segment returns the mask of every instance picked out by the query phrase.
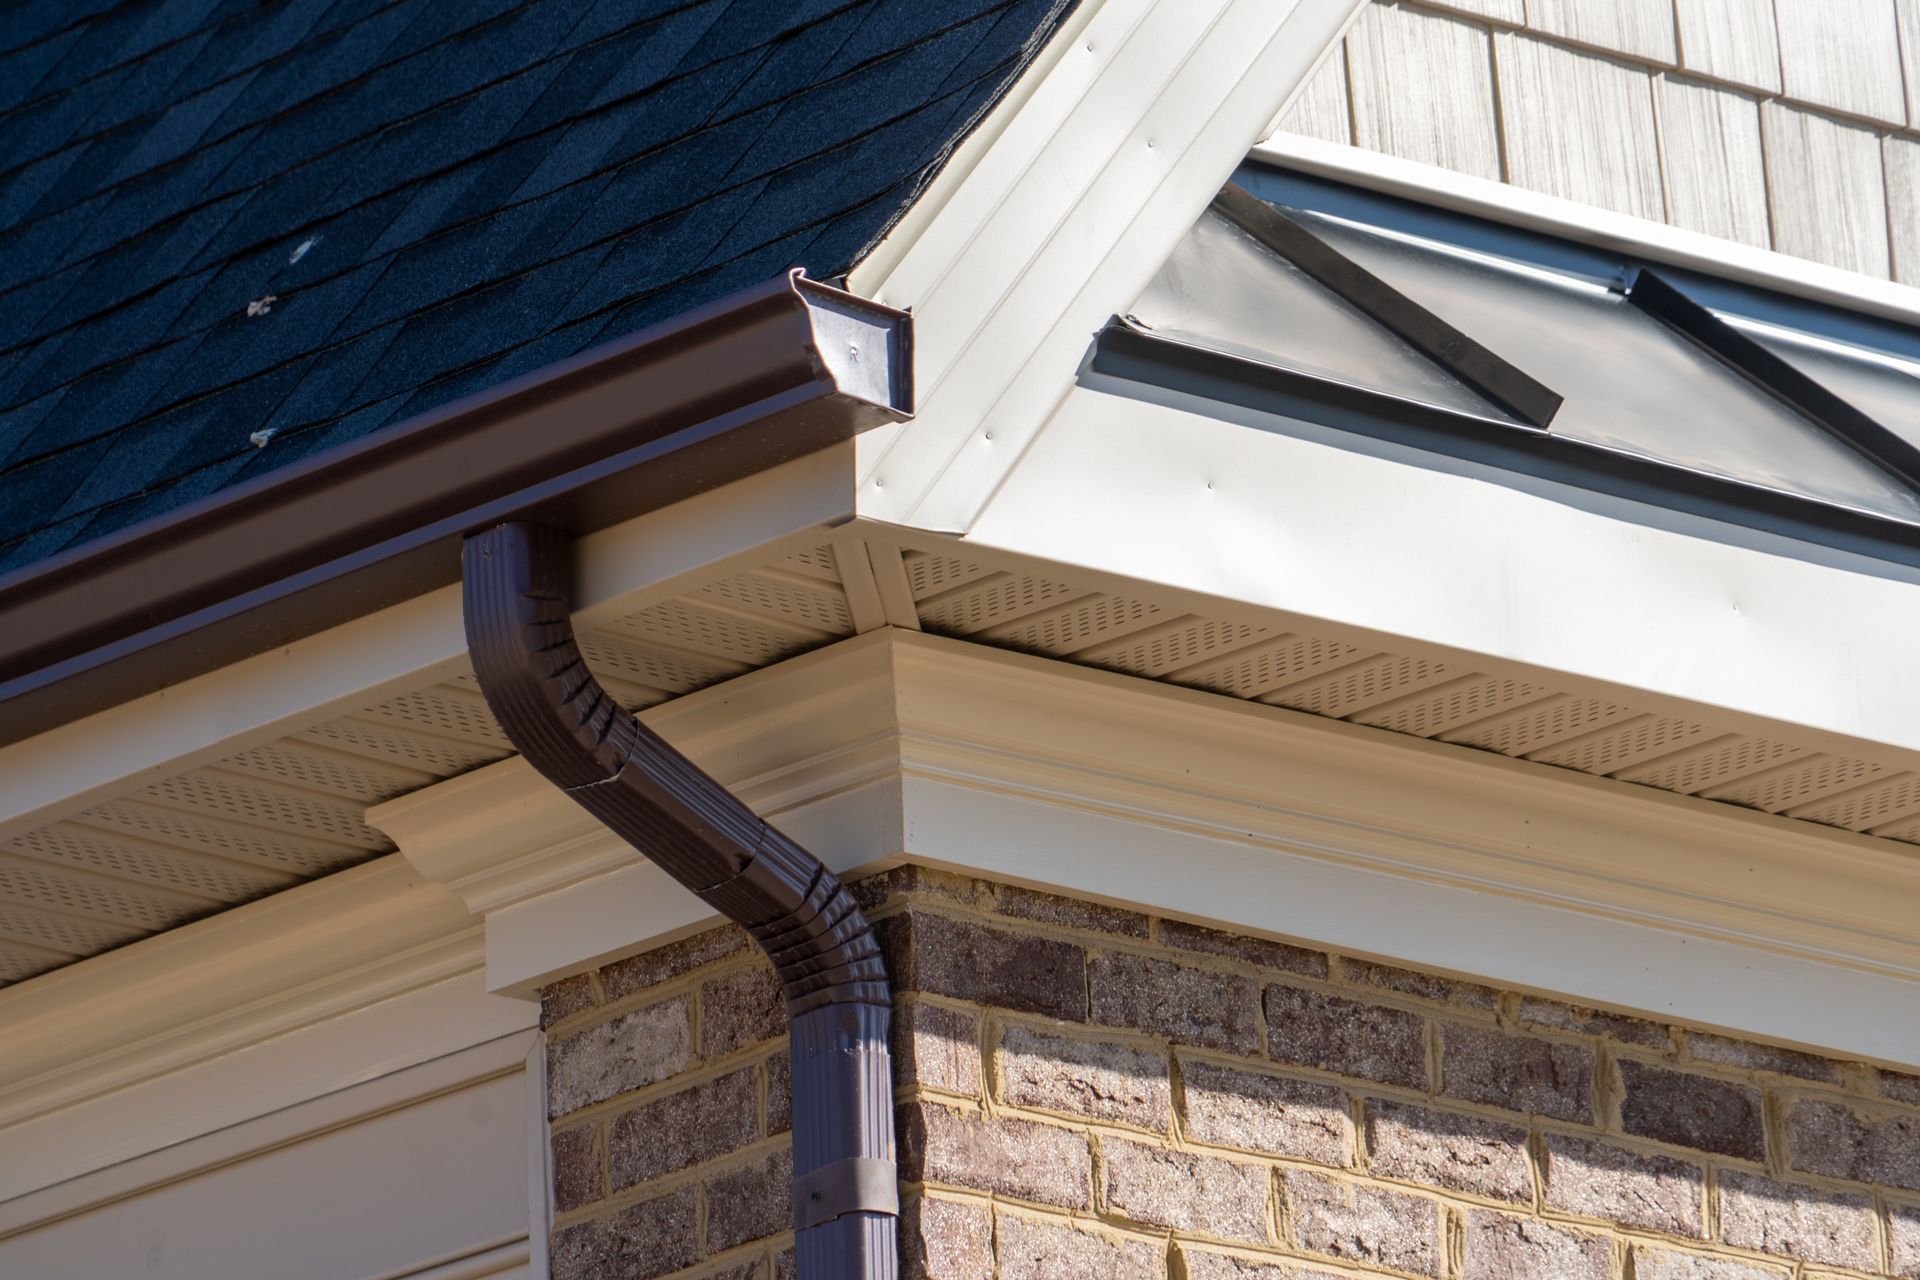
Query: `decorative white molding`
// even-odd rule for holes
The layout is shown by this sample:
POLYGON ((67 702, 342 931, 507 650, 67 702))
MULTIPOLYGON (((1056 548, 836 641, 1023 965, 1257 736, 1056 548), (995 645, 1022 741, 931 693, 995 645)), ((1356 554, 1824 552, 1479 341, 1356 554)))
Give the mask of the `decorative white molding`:
POLYGON ((1104 0, 1070 22, 993 117, 951 181, 939 185, 850 279, 855 290, 914 311, 919 413, 913 422, 870 433, 859 441, 861 515, 929 529, 964 530, 1067 390, 1093 333, 1113 312, 1126 309, 1357 8, 1361 0, 1104 0))
POLYGON ((1377 152, 1295 134, 1279 133, 1252 147, 1251 158, 1411 200, 1768 289, 1910 324, 1920 322, 1920 289, 1828 265, 1377 152))
MULTIPOLYGON (((1581 1000, 1894 1063, 1920 1063, 1920 941, 1910 926, 1920 862, 1893 843, 1250 703, 912 633, 876 632, 669 704, 654 720, 665 735, 843 871, 908 857, 1581 1000)), ((488 917, 489 984, 512 990, 663 941, 711 920, 708 909, 638 859, 580 880, 558 852, 552 889, 528 881, 488 917)), ((418 835, 436 846, 434 809, 481 829, 486 787, 411 796, 401 847, 418 835)), ((539 831, 538 809, 559 827, 571 802, 509 788, 515 761, 493 767, 517 830, 539 831)), ((493 856, 518 868, 541 865, 537 849, 500 847, 493 856)))
POLYGON ((0 1145, 0 1200, 537 1024, 537 1006, 489 993, 482 984, 483 940, 480 922, 452 895, 393 855, 67 967, 0 992, 0 1145))

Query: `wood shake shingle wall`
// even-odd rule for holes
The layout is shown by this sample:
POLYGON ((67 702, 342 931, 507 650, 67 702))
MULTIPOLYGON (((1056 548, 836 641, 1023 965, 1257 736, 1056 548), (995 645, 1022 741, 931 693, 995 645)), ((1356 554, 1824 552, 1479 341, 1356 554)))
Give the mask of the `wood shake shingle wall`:
POLYGON ((1873 275, 1920 284, 1920 2, 1894 0, 1373 0, 1280 124, 1286 130, 1350 144, 1873 275))
MULTIPOLYGON (((895 1057, 903 1191, 903 1275, 938 1280, 1022 1280, 1069 1275, 1137 1280, 1328 1280, 1399 1275, 1450 1280, 1772 1280, 1846 1275, 1920 1277, 1920 1079, 1851 1063, 993 883, 907 867, 866 880, 859 892, 881 928, 897 990, 895 1057)), ((766 1279, 789 1274, 784 1016, 766 968, 736 930, 718 930, 561 983, 546 992, 556 1194, 555 1275, 766 1279)))

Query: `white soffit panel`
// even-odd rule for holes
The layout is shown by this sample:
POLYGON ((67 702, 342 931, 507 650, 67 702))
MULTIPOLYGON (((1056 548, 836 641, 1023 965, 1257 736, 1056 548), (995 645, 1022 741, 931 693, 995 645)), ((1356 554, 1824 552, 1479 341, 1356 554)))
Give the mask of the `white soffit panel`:
MULTIPOLYGON (((393 843, 362 821, 367 808, 513 754, 463 660, 438 681, 305 726, 237 753, 139 785, 120 795, 0 839, 0 987, 255 898, 390 853, 393 843)), ((817 532, 766 563, 730 572, 723 566, 712 580, 582 632, 582 647, 607 688, 630 709, 645 708, 855 634, 851 609, 832 547, 817 532)), ((983 583, 1016 581, 983 570, 973 576, 983 583)), ((1033 594, 1015 583, 1016 602, 1033 594)))
POLYGON ((1122 577, 1136 580, 1133 592, 1167 607, 1171 592, 1211 615, 1345 641, 1378 654, 1256 697, 1328 715, 1394 718, 1469 742, 1480 700, 1496 713, 1551 695, 1577 695, 1640 711, 1636 719, 1590 707, 1577 717, 1590 736, 1526 743, 1528 757, 1614 775, 1731 734, 1778 740, 1774 748, 1720 743, 1732 753, 1675 773, 1675 788, 1694 792, 1789 762, 1789 752, 1872 759, 1901 772, 1920 764, 1920 682, 1911 677, 1910 637, 1920 633, 1920 584, 1909 569, 1730 529, 1517 477, 1487 477, 1389 446, 1349 447, 1279 418, 1213 405, 1183 408, 1085 386, 1076 388, 967 538, 983 559, 1007 552, 1049 565, 1048 578, 1096 589, 1122 577), (1457 684, 1472 675, 1519 680, 1527 690, 1457 684), (1433 690, 1432 711, 1401 701, 1421 689, 1433 690))

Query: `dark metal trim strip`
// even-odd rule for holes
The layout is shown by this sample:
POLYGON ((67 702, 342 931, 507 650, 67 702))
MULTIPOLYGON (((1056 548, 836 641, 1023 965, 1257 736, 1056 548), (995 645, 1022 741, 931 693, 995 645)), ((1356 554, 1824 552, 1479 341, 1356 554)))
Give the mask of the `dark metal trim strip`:
POLYGON ((1761 344, 1728 323, 1649 268, 1639 268, 1625 289, 1627 301, 1687 338, 1863 456, 1920 490, 1920 450, 1761 344))
POLYGON ((1213 374, 1232 369, 1239 378, 1308 400, 1413 426, 1429 427, 1438 422, 1456 423, 1469 428, 1535 435, 1540 433, 1519 427, 1506 419, 1471 414, 1451 407, 1415 399, 1162 335, 1133 317, 1117 317, 1101 332, 1091 367, 1100 372, 1110 372, 1111 356, 1142 357, 1159 364, 1213 374))
POLYGON ((0 743, 16 740, 459 580, 460 537, 504 518, 539 518, 578 536, 848 439, 867 428, 907 417, 911 407, 911 320, 906 314, 808 280, 797 271, 574 358, 0 578, 0 743), (856 364, 828 343, 845 343, 850 330, 872 341, 856 364))
POLYGON ((1161 336, 1116 320, 1100 333, 1088 368, 1095 374, 1239 405, 1452 456, 1670 508, 1681 498, 1692 513, 1707 517, 1911 562, 1920 546, 1920 529, 1895 519, 1680 466, 1548 432, 1516 430, 1511 424, 1383 394, 1161 336))
POLYGON ((1559 395, 1341 253, 1301 223, 1237 185, 1229 182, 1216 197, 1213 207, 1272 250, 1447 371, 1469 388, 1532 428, 1546 430, 1563 401, 1559 395))

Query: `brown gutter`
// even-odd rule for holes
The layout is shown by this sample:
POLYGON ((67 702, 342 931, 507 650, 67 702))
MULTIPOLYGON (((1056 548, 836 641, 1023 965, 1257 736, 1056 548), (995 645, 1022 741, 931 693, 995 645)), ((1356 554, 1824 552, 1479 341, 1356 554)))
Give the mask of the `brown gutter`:
POLYGON ((587 668, 571 631, 567 539, 549 527, 514 522, 469 537, 464 550, 464 618, 478 682, 499 724, 528 763, 623 839, 722 914, 747 928, 771 959, 785 992, 791 1026, 795 1249, 799 1280, 892 1280, 897 1270, 897 1194, 889 1049, 890 985, 870 927, 850 895, 816 857, 767 823, 607 695, 587 668))
POLYGON ((510 518, 535 518, 579 536, 905 418, 911 406, 910 319, 904 314, 793 273, 547 368, 0 577, 0 744, 11 742, 456 581, 462 536, 510 518))

